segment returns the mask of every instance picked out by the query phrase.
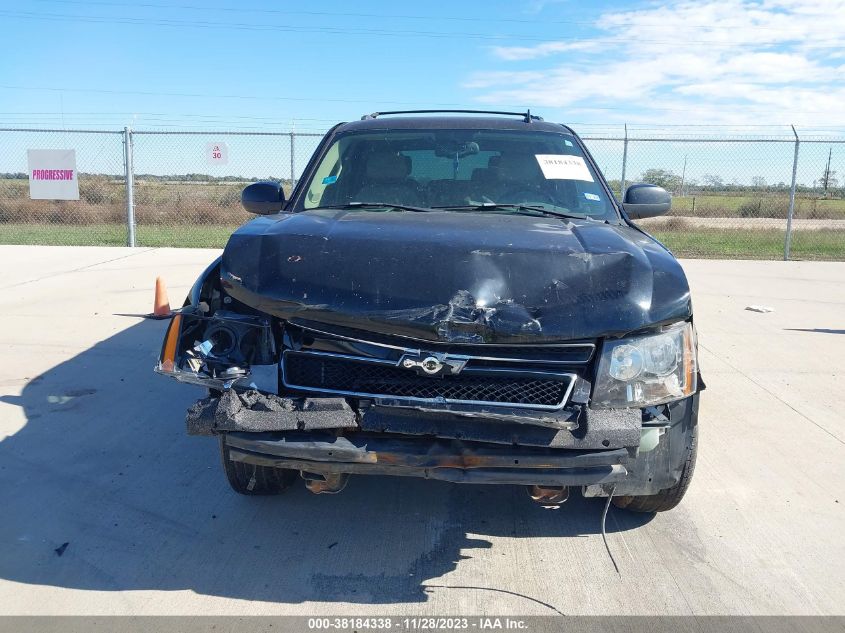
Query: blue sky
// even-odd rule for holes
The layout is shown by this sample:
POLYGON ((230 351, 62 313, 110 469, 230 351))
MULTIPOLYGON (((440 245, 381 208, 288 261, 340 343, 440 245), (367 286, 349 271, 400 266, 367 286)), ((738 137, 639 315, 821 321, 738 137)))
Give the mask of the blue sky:
POLYGON ((454 2, 262 2, 258 0, 140 0, 30 0, 26 2, 0 1, 0 39, 4 55, 0 70, 0 125, 77 127, 198 128, 214 129, 323 130, 335 120, 348 120, 377 109, 448 107, 531 109, 555 120, 593 126, 721 125, 742 127, 793 123, 804 128, 842 129, 845 117, 845 0, 781 0, 698 2, 594 2, 529 0, 454 2))

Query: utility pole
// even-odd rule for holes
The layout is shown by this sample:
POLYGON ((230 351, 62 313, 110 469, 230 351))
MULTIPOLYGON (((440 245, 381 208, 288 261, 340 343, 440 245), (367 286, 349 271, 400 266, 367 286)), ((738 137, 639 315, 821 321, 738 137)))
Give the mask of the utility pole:
POLYGON ((620 189, 620 199, 624 201, 626 182, 627 155, 628 151, 628 143, 627 124, 625 124, 624 129, 624 134, 625 132, 623 147, 622 167, 620 189))
POLYGON ((826 168, 824 173, 823 182, 824 198, 827 198, 828 189, 830 177, 830 170, 832 154, 832 146, 829 150, 829 155, 826 168))
POLYGON ((688 155, 685 155, 680 186, 680 196, 683 198, 684 194, 685 174, 687 162, 688 155))

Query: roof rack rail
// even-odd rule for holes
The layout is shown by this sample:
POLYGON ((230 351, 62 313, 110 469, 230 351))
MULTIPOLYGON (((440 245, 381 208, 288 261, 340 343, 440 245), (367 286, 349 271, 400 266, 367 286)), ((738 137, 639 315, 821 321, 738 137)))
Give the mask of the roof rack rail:
POLYGON ((542 117, 530 114, 530 110, 523 112, 495 111, 462 109, 434 109, 430 110, 415 110, 375 112, 361 117, 361 120, 375 119, 381 116, 389 115, 446 113, 457 114, 489 114, 511 116, 521 116, 526 123, 533 121, 543 121, 542 117))

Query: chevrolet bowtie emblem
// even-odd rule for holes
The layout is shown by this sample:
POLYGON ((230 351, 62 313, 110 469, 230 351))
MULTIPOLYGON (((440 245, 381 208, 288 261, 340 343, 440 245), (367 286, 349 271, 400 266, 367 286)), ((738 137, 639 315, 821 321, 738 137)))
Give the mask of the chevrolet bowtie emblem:
POLYGON ((410 369, 417 367, 421 368, 425 372, 432 375, 439 373, 443 368, 444 366, 442 362, 433 356, 429 356, 421 360, 415 360, 411 358, 405 358, 403 361, 403 366, 410 369))
POLYGON ((466 363, 465 359, 448 358, 446 354, 438 355, 430 354, 428 355, 417 356, 407 355, 403 356, 399 364, 406 369, 411 369, 422 375, 434 376, 442 374, 457 374, 462 370, 466 363))

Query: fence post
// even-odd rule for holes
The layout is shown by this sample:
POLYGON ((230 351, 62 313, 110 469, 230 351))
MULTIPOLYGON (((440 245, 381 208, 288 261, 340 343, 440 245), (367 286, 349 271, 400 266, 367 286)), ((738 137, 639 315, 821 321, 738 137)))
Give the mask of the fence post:
POLYGON ((620 202, 624 201, 624 196, 626 184, 626 171, 627 163, 628 143, 627 124, 625 124, 622 165, 620 192, 620 202))
POLYGON ((295 174, 295 135, 292 131, 290 134, 290 174, 291 190, 295 185, 295 180, 294 182, 295 174))
POLYGON ((136 246, 135 226, 134 183, 134 173, 132 139, 132 131, 127 125, 124 129, 124 155, 125 169, 126 205, 127 239, 127 246, 132 247, 136 246))
POLYGON ((784 251, 784 261, 788 261, 790 257, 790 253, 792 236, 792 223, 795 205, 796 187, 797 170, 800 140, 793 124, 792 130, 795 137, 795 141, 793 165, 789 207, 788 211, 786 231, 784 251))

